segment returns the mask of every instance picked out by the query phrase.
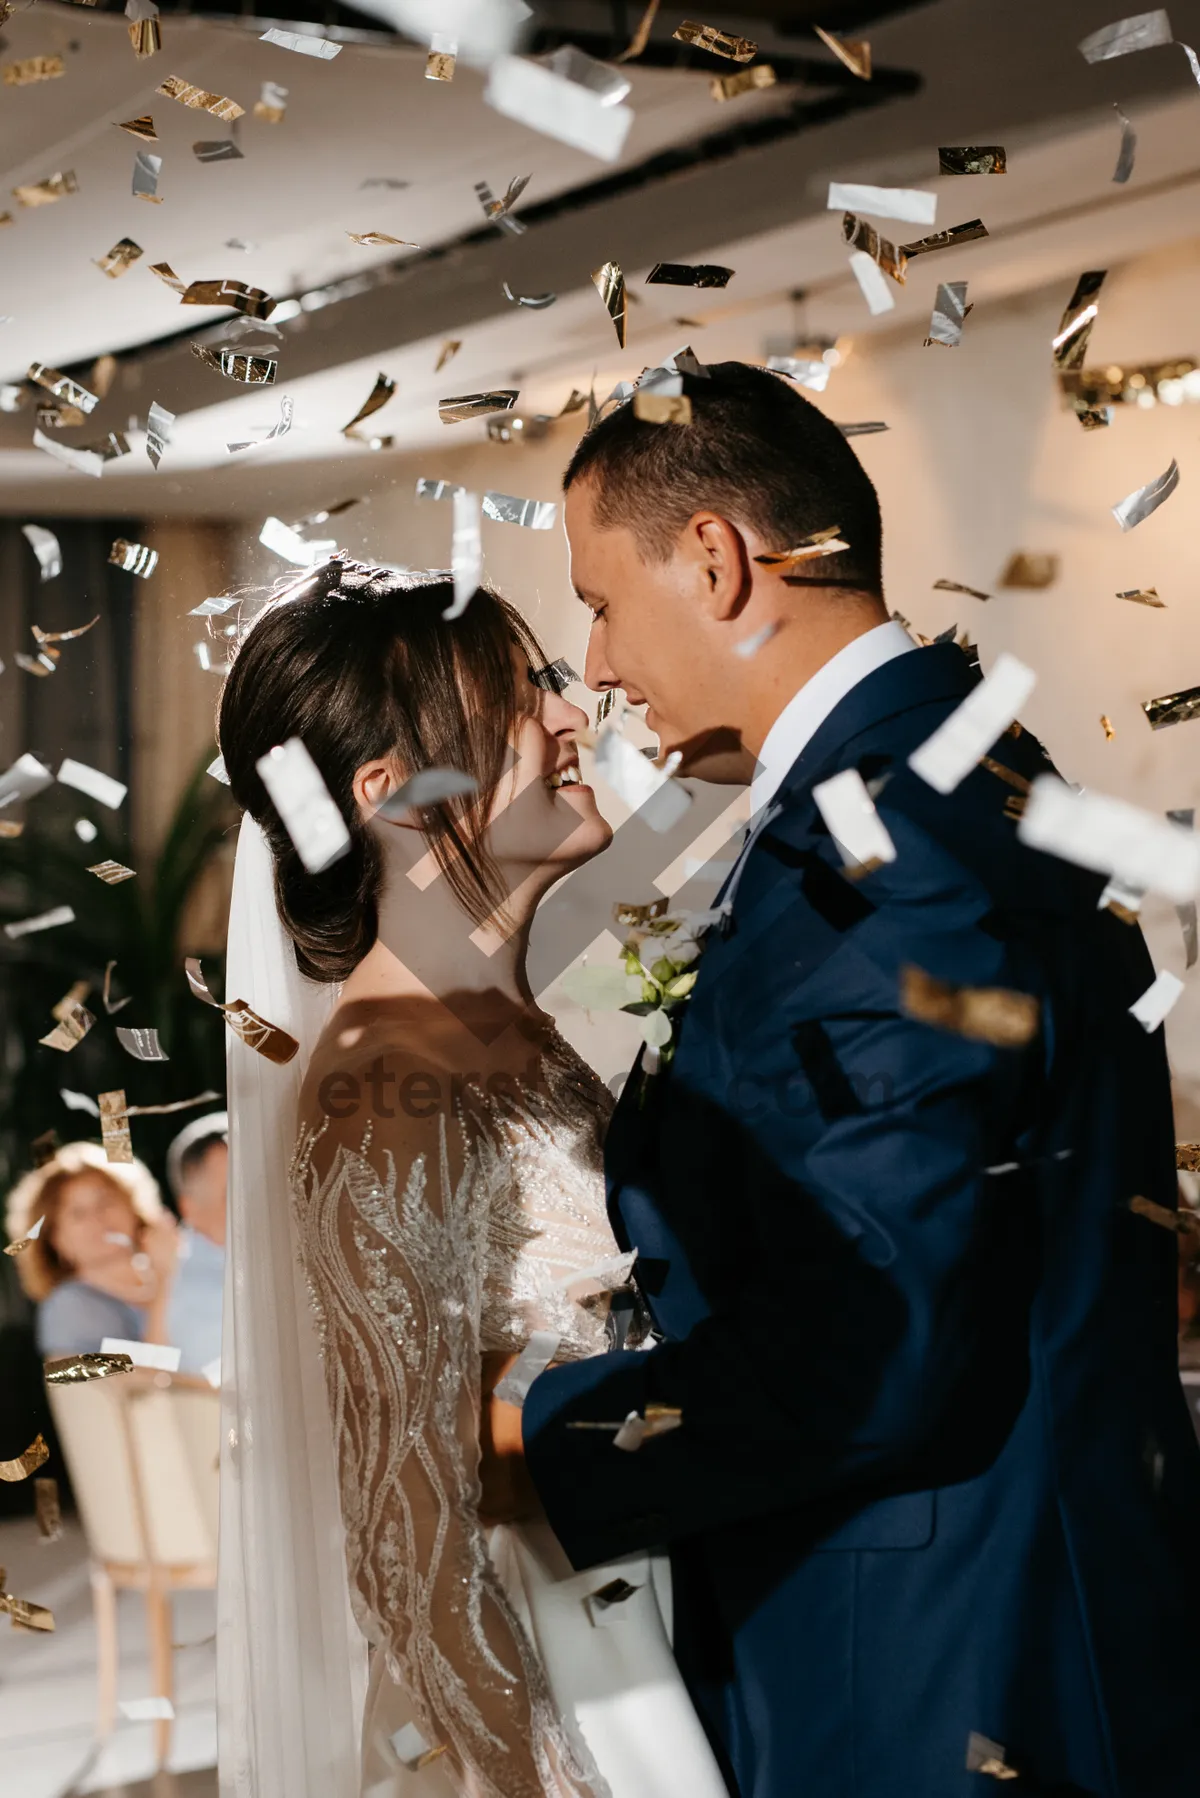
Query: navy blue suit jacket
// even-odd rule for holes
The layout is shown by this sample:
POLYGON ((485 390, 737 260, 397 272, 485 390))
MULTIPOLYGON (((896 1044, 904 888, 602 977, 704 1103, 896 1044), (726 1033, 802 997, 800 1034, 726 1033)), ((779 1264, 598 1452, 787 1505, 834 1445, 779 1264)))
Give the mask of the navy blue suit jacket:
MULTIPOLYGON (((1096 907, 1103 880, 1021 844, 1005 803, 1014 789, 982 766, 944 797, 907 770, 907 757, 968 693, 973 678, 961 651, 947 643, 896 659, 860 682, 819 729, 780 789, 781 811, 749 851, 726 933, 710 935, 668 1072, 630 1078, 612 1126, 608 1156, 610 1211, 663 1339, 653 1348, 551 1369, 534 1383, 523 1410, 527 1459, 554 1529, 577 1568, 656 1543, 672 1549, 677 1655, 741 1798, 970 1798, 982 1783, 965 1765, 971 1731, 1003 1743, 1030 1790, 1119 1798, 1195 1798, 1200 1788, 1200 1460, 1176 1372, 1176 1237, 1128 1209, 1134 1194, 1175 1205, 1173 1129, 1162 1031, 1148 1036, 1127 1011, 1154 976, 1139 929, 1096 907), (1042 1027, 1026 1049, 1001 1049, 917 1022, 901 1012, 898 983, 907 963, 957 985, 1008 987, 1038 996, 1042 1027), (850 766, 886 782, 875 801, 897 848, 896 861, 851 882, 811 797, 814 783, 850 766), (650 1400, 681 1407, 682 1426, 628 1454, 570 1420, 618 1420, 650 1400)), ((1050 765, 1024 732, 1002 738, 992 755, 1028 779, 1050 765)))

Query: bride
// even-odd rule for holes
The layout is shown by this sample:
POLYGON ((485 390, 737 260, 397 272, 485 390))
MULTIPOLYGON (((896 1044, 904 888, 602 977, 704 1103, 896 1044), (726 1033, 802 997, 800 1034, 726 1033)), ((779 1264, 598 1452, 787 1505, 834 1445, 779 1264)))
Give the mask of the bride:
POLYGON ((641 1556, 575 1574, 545 1522, 514 1484, 512 1522, 491 1524, 478 1511, 481 1439, 499 1453, 518 1438, 526 1344, 562 1361, 640 1340, 637 1305, 605 1216, 601 1156, 610 1095, 538 1008, 524 972, 527 937, 539 899, 560 876, 606 848, 611 834, 579 772, 576 734, 585 721, 517 611, 484 590, 451 622, 452 585, 335 558, 264 608, 243 638, 220 702, 220 744, 233 793, 244 808, 231 918, 228 993, 299 1039, 302 1053, 286 1068, 231 1042, 232 1214, 224 1380, 219 1666, 222 1791, 249 1798, 725 1798, 724 1784, 671 1656, 666 1562, 641 1556), (350 849, 321 873, 307 873, 258 775, 259 759, 292 736, 302 738, 349 828, 350 849), (416 771, 460 769, 478 784, 472 795, 405 811, 385 804, 416 771), (371 1644, 364 1695, 361 1637, 371 1644))

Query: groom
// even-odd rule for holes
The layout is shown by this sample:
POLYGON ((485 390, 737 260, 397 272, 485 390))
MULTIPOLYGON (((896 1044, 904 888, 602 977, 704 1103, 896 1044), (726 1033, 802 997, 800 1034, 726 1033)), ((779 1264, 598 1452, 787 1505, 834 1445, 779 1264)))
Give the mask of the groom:
POLYGON ((721 782, 753 775, 751 839, 729 888, 731 915, 708 935, 672 1062, 629 1078, 608 1141, 609 1208, 660 1336, 655 1347, 550 1369, 533 1384, 522 1413, 526 1463, 556 1534, 578 1568, 661 1544, 673 1557, 676 1650, 700 1712, 740 1798, 969 1798, 1015 1772, 1015 1793, 1191 1798, 1200 1790, 1200 1464, 1175 1370, 1175 1234, 1129 1209, 1134 1195, 1175 1207, 1173 1133, 1164 1044, 1127 1014, 1154 974, 1138 928, 1098 904, 1104 880, 1018 841, 1019 789, 1050 766, 1037 740, 1017 727, 946 797, 909 770, 908 757, 969 694, 976 676, 953 642, 916 649, 884 607, 877 495, 840 431, 777 376, 730 362, 688 379, 690 425, 644 423, 626 405, 583 438, 564 480, 574 583, 593 614, 587 684, 623 688, 668 749, 689 745, 688 773, 721 782), (1024 1047, 1007 1047, 909 1015, 903 995, 908 967, 958 988, 1007 988, 1036 998, 1040 1026, 1024 1047), (870 784, 897 858, 851 878, 813 798, 814 785, 851 768, 870 784), (626 1454, 596 1428, 659 1404, 679 1411, 680 1425, 626 1454), (764 561, 833 526, 846 547, 820 560, 764 561))

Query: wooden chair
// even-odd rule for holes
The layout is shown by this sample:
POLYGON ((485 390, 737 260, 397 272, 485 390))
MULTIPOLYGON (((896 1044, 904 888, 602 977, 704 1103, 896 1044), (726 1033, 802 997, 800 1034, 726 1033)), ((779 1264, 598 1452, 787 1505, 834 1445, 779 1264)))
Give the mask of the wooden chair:
MULTIPOLYGON (((133 1589, 145 1595, 153 1696, 173 1700, 172 1591, 188 1588, 215 1589, 217 1573, 219 1424, 219 1394, 201 1377, 135 1369, 131 1373, 75 1386, 49 1386, 50 1404, 89 1549, 98 1646, 98 1736, 107 1737, 116 1721, 118 1662, 116 1590, 133 1589)), ((155 1749, 160 1768, 169 1756, 173 1722, 159 1719, 155 1724, 155 1749)))

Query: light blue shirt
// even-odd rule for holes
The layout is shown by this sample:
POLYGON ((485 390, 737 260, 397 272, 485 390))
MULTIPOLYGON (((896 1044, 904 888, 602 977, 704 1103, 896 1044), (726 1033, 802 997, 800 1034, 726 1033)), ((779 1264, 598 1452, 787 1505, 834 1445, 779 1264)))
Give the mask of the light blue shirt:
POLYGON ((80 1280, 68 1280, 55 1287, 37 1307, 36 1332, 38 1349, 44 1357, 57 1357, 79 1353, 99 1352, 103 1338, 114 1337, 124 1340, 142 1340, 145 1312, 80 1280))
POLYGON ((168 1344, 181 1350, 180 1369, 199 1374, 221 1356, 222 1309, 225 1261, 225 1250, 186 1224, 180 1227, 178 1255, 168 1306, 166 1322, 168 1344))

